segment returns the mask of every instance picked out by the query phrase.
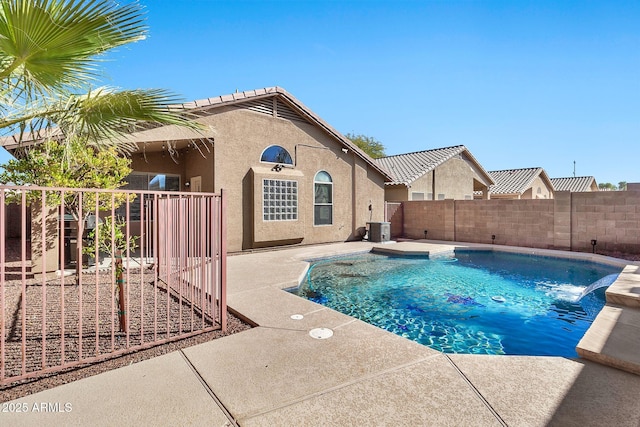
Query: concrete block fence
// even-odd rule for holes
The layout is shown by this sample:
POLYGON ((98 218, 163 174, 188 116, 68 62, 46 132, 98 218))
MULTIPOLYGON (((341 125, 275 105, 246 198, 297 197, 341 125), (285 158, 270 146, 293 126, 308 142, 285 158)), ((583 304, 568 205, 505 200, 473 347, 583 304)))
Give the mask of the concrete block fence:
POLYGON ((590 252, 594 249, 592 241, 596 243, 595 251, 609 252, 640 253, 640 190, 633 186, 633 190, 576 193, 556 192, 553 199, 525 200, 465 200, 411 201, 389 204, 387 221, 391 222, 391 238, 404 237, 409 238, 496 244, 540 248, 590 252))

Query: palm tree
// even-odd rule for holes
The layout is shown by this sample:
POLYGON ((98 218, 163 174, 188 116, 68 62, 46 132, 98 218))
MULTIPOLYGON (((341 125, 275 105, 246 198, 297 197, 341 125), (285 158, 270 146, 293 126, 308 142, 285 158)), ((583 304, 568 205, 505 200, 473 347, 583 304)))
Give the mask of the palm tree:
POLYGON ((97 80, 101 54, 116 47, 144 39, 147 33, 142 7, 138 3, 120 4, 107 0, 0 0, 0 127, 4 134, 17 135, 18 144, 26 139, 49 138, 56 134, 67 140, 78 138, 98 147, 116 145, 119 151, 125 153, 135 150, 135 145, 123 141, 120 137, 150 123, 174 124, 198 128, 180 109, 166 107, 178 102, 175 95, 163 89, 141 90, 120 90, 104 87, 91 89, 91 84, 97 80))

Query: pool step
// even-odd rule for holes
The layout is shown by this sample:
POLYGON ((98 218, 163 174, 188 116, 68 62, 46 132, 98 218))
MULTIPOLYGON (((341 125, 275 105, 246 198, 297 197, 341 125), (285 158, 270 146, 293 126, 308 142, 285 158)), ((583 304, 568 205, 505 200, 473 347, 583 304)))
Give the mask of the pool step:
POLYGON ((578 344, 576 350, 581 357, 602 364, 640 375, 640 266, 627 265, 617 279, 606 291, 606 304, 578 344))
POLYGON ((640 375, 640 309, 630 307, 607 304, 598 315, 591 326, 576 347, 577 353, 585 359, 640 375))
POLYGON ((640 309, 640 266, 628 265, 624 269, 613 284, 606 290, 606 297, 607 303, 612 304, 640 309))

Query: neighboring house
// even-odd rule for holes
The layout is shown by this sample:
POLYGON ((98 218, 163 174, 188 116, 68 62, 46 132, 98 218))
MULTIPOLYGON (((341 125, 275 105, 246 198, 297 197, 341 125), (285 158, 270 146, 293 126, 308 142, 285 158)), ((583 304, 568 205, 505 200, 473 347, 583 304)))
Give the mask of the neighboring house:
POLYGON ((437 200, 450 199, 465 200, 472 200, 476 190, 482 198, 488 198, 488 187, 494 183, 492 178, 477 161, 464 145, 450 147, 440 148, 411 153, 397 155, 376 159, 377 164, 384 168, 392 175, 392 181, 385 183, 385 201, 437 200))
POLYGON ((350 240, 362 238, 367 221, 384 221, 384 182, 390 179, 386 172, 354 144, 282 88, 272 87, 196 101, 184 105, 206 129, 200 133, 173 126, 163 126, 130 134, 130 140, 138 144, 140 151, 132 156, 134 173, 128 178, 128 188, 145 189, 217 192, 223 189, 227 197, 228 228, 227 237, 229 251, 299 243, 309 244, 350 240), (175 149, 173 160, 168 150, 175 149))
MULTIPOLYGON (((532 168, 514 169, 488 172, 495 182, 489 189, 490 199, 549 199, 553 198, 554 187, 546 172, 541 167, 532 168)), ((476 198, 480 198, 480 194, 476 194, 476 198)))
POLYGON ((587 176, 583 177, 573 177, 555 178, 551 178, 552 183, 555 191, 586 192, 599 191, 598 184, 593 176, 587 176))

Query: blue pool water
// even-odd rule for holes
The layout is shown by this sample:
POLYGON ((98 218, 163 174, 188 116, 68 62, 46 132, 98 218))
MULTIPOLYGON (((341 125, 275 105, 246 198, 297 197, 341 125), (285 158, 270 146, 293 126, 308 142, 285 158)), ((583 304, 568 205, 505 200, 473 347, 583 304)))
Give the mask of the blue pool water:
POLYGON ((432 257, 394 257, 372 254, 318 261, 312 264, 305 282, 291 292, 404 337, 447 353, 576 356, 575 346, 605 303, 605 286, 581 297, 583 291, 598 280, 611 284, 622 269, 606 265, 574 260, 488 251, 458 251, 447 255, 432 257))

